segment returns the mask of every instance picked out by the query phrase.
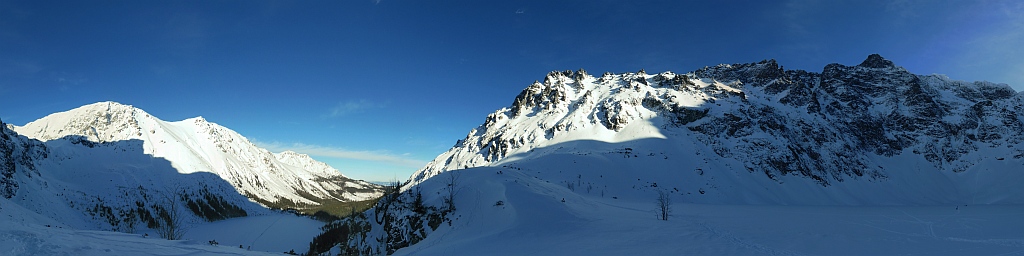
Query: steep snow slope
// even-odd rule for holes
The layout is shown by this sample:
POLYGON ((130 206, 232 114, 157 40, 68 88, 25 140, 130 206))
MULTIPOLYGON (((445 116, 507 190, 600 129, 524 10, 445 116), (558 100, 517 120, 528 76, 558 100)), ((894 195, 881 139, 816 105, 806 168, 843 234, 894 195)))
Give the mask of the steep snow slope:
POLYGON ((274 154, 256 146, 236 132, 198 117, 176 122, 165 122, 137 108, 113 102, 101 102, 80 107, 69 111, 52 114, 21 127, 12 126, 11 129, 28 137, 46 141, 72 136, 83 136, 87 141, 101 143, 137 140, 141 142, 142 153, 167 160, 180 174, 203 173, 213 173, 234 186, 238 192, 266 205, 300 208, 328 202, 342 202, 368 200, 380 194, 378 186, 362 181, 352 180, 340 174, 337 170, 303 155, 292 152, 274 154))
POLYGON ((481 254, 546 255, 634 254, 649 255, 951 255, 1014 254, 1024 249, 1019 212, 1024 197, 1019 186, 1024 180, 1022 96, 1005 85, 953 81, 940 75, 917 76, 874 54, 858 66, 829 64, 822 73, 784 70, 774 61, 708 67, 684 74, 608 73, 596 78, 583 71, 551 72, 543 81, 528 86, 510 105, 489 115, 484 123, 412 176, 400 194, 383 198, 373 210, 325 227, 325 234, 351 234, 333 251, 409 255, 481 254), (674 202, 670 220, 657 220, 656 199, 661 192, 674 202), (455 191, 453 212, 446 197, 455 191))
POLYGON ((164 216, 173 211, 169 206, 176 205, 184 220, 190 222, 211 221, 240 216, 268 214, 269 210, 252 202, 215 174, 201 172, 181 174, 168 160, 143 153, 143 141, 136 140, 96 143, 79 136, 69 136, 44 142, 22 136, 2 126, 0 130, 0 168, 4 174, 0 179, 4 193, 2 197, 54 222, 45 222, 79 229, 110 230, 129 232, 142 228, 159 226, 164 216))
POLYGON ((511 106, 489 114, 484 123, 413 175, 407 188, 446 171, 481 166, 531 168, 543 173, 560 172, 569 175, 554 180, 565 182, 578 177, 603 187, 600 177, 636 181, 631 186, 659 185, 684 192, 686 202, 720 203, 869 205, 873 204, 1021 203, 1024 196, 1012 183, 1023 181, 1024 97, 1007 86, 982 82, 970 83, 954 81, 940 75, 916 76, 876 54, 855 67, 829 63, 821 73, 784 69, 773 60, 747 64, 720 65, 682 74, 667 72, 651 75, 644 72, 592 76, 583 71, 551 72, 542 82, 533 83, 517 96, 511 106))
MULTIPOLYGON (((232 220, 233 223, 249 223, 251 228, 271 226, 248 220, 282 215, 262 206, 297 208, 326 203, 364 200, 380 195, 380 186, 349 179, 327 165, 295 152, 271 153, 257 147, 233 131, 198 118, 177 122, 164 122, 136 108, 110 102, 89 105, 74 110, 54 114, 21 127, 0 123, 0 195, 4 200, 0 210, 21 209, 32 214, 8 214, 3 222, 18 222, 29 226, 0 226, 0 236, 19 237, 2 249, 30 254, 71 251, 93 253, 92 249, 77 247, 79 242, 105 244, 124 242, 131 245, 112 251, 136 254, 132 246, 146 244, 145 240, 125 239, 116 234, 84 231, 93 230, 156 234, 152 229, 165 225, 170 215, 179 215, 187 226, 199 227, 216 226, 219 220, 249 216, 246 220, 232 220), (73 230, 41 233, 28 230, 43 225, 59 226, 73 230), (52 246, 67 237, 75 238, 70 245, 52 246), (20 130, 33 136, 27 137, 13 130, 20 130)), ((290 231, 286 237, 267 236, 277 247, 255 246, 259 249, 278 250, 284 248, 301 249, 315 232, 316 222, 305 218, 305 222, 288 221, 289 228, 307 227, 306 231, 290 231)), ((206 231, 185 238, 206 239, 204 235, 215 235, 226 242, 255 240, 262 236, 231 240, 231 233, 206 231)), ((168 251, 190 251, 199 248, 182 248, 155 241, 149 246, 168 247, 168 251)), ((235 228, 235 232, 254 233, 235 228)))
MULTIPOLYGON (((68 136, 43 142, 17 134, 0 122, 0 191, 4 192, 0 197, 0 255, 122 255, 179 254, 258 255, 268 251, 279 253, 292 250, 302 253, 322 222, 285 212, 272 211, 253 202, 216 174, 205 172, 182 173, 166 159, 144 153, 144 142, 136 139, 102 142, 93 142, 81 136, 68 136), (176 212, 186 227, 184 239, 191 241, 168 241, 158 237, 154 228, 164 225, 169 214, 176 212), (206 244, 211 239, 232 246, 216 247, 206 244), (249 251, 231 247, 244 244, 249 251)), ((320 171, 333 171, 328 167, 315 165, 306 155, 281 153, 282 161, 311 169, 318 166, 320 171)))

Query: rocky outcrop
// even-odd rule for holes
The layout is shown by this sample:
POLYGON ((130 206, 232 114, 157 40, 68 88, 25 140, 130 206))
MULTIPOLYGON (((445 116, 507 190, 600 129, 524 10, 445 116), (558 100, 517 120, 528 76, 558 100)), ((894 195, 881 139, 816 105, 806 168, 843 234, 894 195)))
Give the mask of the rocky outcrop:
POLYGON ((692 138, 705 145, 718 156, 743 162, 742 168, 774 179, 786 175, 805 177, 823 186, 850 179, 885 180, 889 171, 872 159, 907 154, 920 155, 938 171, 963 172, 972 165, 967 155, 979 154, 981 148, 998 148, 996 157, 1024 157, 1020 147, 1024 131, 1022 95, 1004 84, 956 81, 940 75, 915 75, 877 54, 873 54, 858 65, 829 64, 819 73, 800 70, 786 70, 774 60, 743 64, 725 64, 703 68, 683 74, 668 72, 650 75, 644 72, 590 76, 582 71, 549 72, 543 83, 535 82, 516 97, 511 107, 497 111, 454 147, 414 174, 413 181, 420 181, 443 171, 492 164, 512 154, 524 152, 567 139, 601 138, 595 134, 620 133, 641 119, 659 125, 658 134, 675 134, 692 138))
POLYGON ((38 176, 38 171, 35 162, 48 157, 49 150, 44 144, 37 141, 26 138, 8 129, 7 125, 0 120, 0 196, 7 198, 11 198, 16 195, 19 188, 19 183, 15 176, 18 172, 27 177, 38 176))

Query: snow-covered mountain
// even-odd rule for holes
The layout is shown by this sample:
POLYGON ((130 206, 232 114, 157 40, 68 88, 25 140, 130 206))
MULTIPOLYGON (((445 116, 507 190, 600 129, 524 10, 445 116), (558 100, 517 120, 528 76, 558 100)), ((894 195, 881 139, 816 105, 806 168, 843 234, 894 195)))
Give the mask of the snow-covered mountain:
POLYGON ((614 254, 773 255, 881 255, 916 252, 930 254, 995 254, 1019 251, 1023 239, 1012 230, 1024 224, 1011 214, 1024 202, 1024 144, 1024 95, 1003 84, 955 81, 940 75, 915 75, 876 54, 856 66, 828 64, 821 73, 784 69, 773 60, 745 64, 719 65, 681 74, 669 72, 590 75, 584 71, 550 72, 542 82, 534 82, 514 98, 512 105, 487 115, 485 122, 417 172, 398 194, 384 196, 375 207, 361 215, 328 225, 311 246, 311 252, 325 251, 332 243, 342 253, 418 255, 443 254, 614 254), (675 202, 675 210, 661 211, 658 202, 675 202), (348 232, 348 240, 330 240, 348 232))
POLYGON ((637 181, 632 185, 669 185, 688 194, 687 202, 816 204, 879 204, 973 202, 1024 202, 1024 194, 1007 180, 1023 181, 1024 95, 1003 84, 955 81, 941 75, 915 75, 876 54, 855 66, 828 64, 821 73, 784 69, 773 60, 747 64, 717 65, 682 74, 668 72, 649 74, 641 72, 593 76, 581 70, 548 73, 543 82, 534 82, 515 98, 512 105, 488 115, 484 123, 412 176, 411 186, 446 171, 484 166, 522 168, 574 173, 583 179, 608 176, 637 181))
MULTIPOLYGON (((269 254, 261 251, 283 252, 304 247, 322 222, 281 211, 272 211, 241 194, 233 186, 216 174, 207 172, 182 173, 167 159, 145 154, 143 141, 137 139, 103 142, 94 142, 82 136, 71 135, 43 142, 16 133, 0 121, 0 236, 0 255, 98 255, 205 254, 246 255, 269 254), (167 241, 157 237, 170 218, 181 222, 186 241, 167 241), (213 248, 206 243, 212 240, 234 245, 245 244, 247 249, 229 247, 213 248)), ((309 169, 322 166, 300 154, 284 153, 281 161, 309 169)))
POLYGON ((3 175, 0 179, 5 204, 0 207, 9 209, 15 206, 33 214, 13 214, 5 217, 5 221, 15 221, 43 225, 54 225, 79 229, 131 232, 138 229, 159 227, 169 212, 178 212, 188 222, 209 221, 242 216, 267 214, 268 210, 235 191, 231 185, 210 173, 181 174, 165 159, 143 154, 143 142, 138 140, 97 143, 80 136, 69 136, 44 142, 23 136, 3 125, 0 129, 0 162, 3 175), (183 213, 186 206, 192 214, 183 213), (179 211, 171 211, 172 203, 179 211))
MULTIPOLYGON (((203 183, 228 185, 220 195, 241 195, 265 206, 276 208, 303 208, 339 202, 366 201, 381 195, 380 186, 364 181, 350 179, 328 165, 314 160, 305 155, 289 152, 273 154, 257 146, 238 133, 199 117, 177 122, 165 122, 132 106, 114 102, 98 102, 70 111, 53 114, 23 126, 5 125, 5 131, 25 142, 10 142, 23 145, 22 156, 15 150, 12 156, 26 169, 18 172, 28 175, 41 169, 54 173, 87 176, 110 169, 120 169, 113 172, 134 172, 131 180, 120 182, 101 182, 105 185, 133 187, 138 186, 142 189, 165 189, 138 180, 141 173, 156 172, 148 169, 160 169, 171 176, 199 176, 220 179, 203 183), (115 152, 105 151, 100 155, 89 154, 98 147, 115 147, 115 152), (133 160, 163 162, 157 167, 151 164, 139 166, 133 160), (88 162, 81 166, 68 166, 69 162, 88 162)), ((17 184, 5 185, 5 197, 15 196, 17 184)), ((20 179, 5 179, 6 183, 20 179)), ((64 181, 77 182, 81 180, 70 179, 64 181)))

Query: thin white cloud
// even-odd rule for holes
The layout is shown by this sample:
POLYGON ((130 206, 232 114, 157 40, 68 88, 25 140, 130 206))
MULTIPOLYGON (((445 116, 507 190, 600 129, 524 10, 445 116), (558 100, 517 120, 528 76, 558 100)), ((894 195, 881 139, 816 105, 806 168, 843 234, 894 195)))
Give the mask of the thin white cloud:
POLYGON ((813 27, 808 26, 818 23, 819 14, 825 11, 826 6, 822 1, 808 0, 787 0, 779 7, 782 9, 771 9, 769 15, 774 18, 778 18, 785 34, 787 39, 786 43, 781 46, 782 55, 794 58, 808 60, 822 60, 827 46, 820 37, 815 35, 818 31, 813 31, 813 27))
MULTIPOLYGON (((1018 91, 1024 91, 1024 72, 1013 72, 1011 71, 1006 74, 1005 78, 1007 83, 1013 88, 1018 91)), ((1024 70, 1024 61, 1021 61, 1018 65, 1010 70, 1024 70)))
POLYGON ((380 163, 413 168, 422 168, 427 162, 410 158, 406 155, 396 155, 383 151, 357 151, 334 147, 296 143, 289 144, 277 142, 264 143, 264 142, 253 141, 253 143, 272 152, 292 151, 313 156, 376 162, 380 163))
POLYGON ((1008 18, 1010 24, 1003 32, 1007 37, 1003 39, 1002 44, 1010 55, 1008 66, 1009 65, 1013 67, 1004 71, 1004 77, 1016 90, 1021 91, 1024 87, 1024 73, 1020 72, 1024 69, 1024 51, 1020 47, 1024 41, 1024 2, 1014 2, 1004 3, 1001 9, 1008 18))
POLYGON ((820 11, 821 7, 819 1, 807 0, 789 0, 783 4, 783 11, 780 15, 785 19, 788 32, 797 36, 806 36, 812 33, 805 27, 813 17, 813 14, 820 11))
MULTIPOLYGON (((1007 83, 1019 91, 1024 89, 1024 76, 1020 71, 1024 64, 1024 51, 1020 46, 1024 44, 1024 3, 993 2, 982 4, 980 9, 984 11, 984 19, 980 18, 972 24, 978 24, 977 33, 958 46, 962 50, 954 56, 953 67, 968 75, 973 75, 975 80, 980 79, 996 82, 1007 83)), ((950 37, 959 35, 952 32, 950 37)))
POLYGON ((0 64, 0 75, 10 74, 25 75, 29 75, 38 73, 44 69, 38 62, 14 61, 7 61, 4 63, 0 64))
POLYGON ((190 39, 207 37, 207 22, 197 14, 193 13, 191 14, 175 14, 168 22, 168 35, 172 37, 190 39))
POLYGON ((53 80, 59 83, 65 84, 78 85, 83 84, 89 80, 85 78, 80 74, 72 74, 65 72, 58 73, 50 73, 53 80))
POLYGON ((894 0, 885 4, 885 11, 894 14, 903 19, 917 18, 921 15, 919 13, 921 4, 928 4, 921 0, 894 0))
POLYGON ((339 103, 330 109, 328 114, 325 116, 330 117, 338 117, 345 116, 351 114, 364 112, 368 109, 383 108, 385 104, 370 101, 364 99, 360 100, 352 100, 344 102, 339 103))
POLYGON ((195 54, 195 50, 205 48, 210 34, 210 23, 203 17, 196 13, 179 13, 174 15, 167 21, 164 30, 164 35, 170 41, 174 43, 170 45, 180 50, 184 50, 191 54, 195 54))

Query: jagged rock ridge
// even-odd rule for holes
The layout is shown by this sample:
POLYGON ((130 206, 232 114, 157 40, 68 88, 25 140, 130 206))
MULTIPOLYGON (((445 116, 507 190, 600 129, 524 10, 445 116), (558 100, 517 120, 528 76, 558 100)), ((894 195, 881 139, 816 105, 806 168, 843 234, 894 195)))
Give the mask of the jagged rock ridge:
POLYGON ((511 106, 488 115, 484 123, 412 176, 412 185, 445 171, 481 166, 496 166, 509 157, 567 141, 590 140, 617 142, 650 137, 668 137, 707 148, 716 158, 740 161, 742 166, 732 166, 780 182, 779 177, 790 175, 807 178, 822 186, 850 180, 881 181, 899 170, 879 162, 894 156, 916 155, 926 160, 929 170, 957 173, 967 171, 981 158, 1018 159, 1024 157, 1020 147, 1024 132, 1022 95, 1004 84, 955 81, 941 75, 916 75, 873 53, 857 67, 830 63, 820 73, 785 69, 773 60, 744 64, 724 64, 680 74, 669 72, 650 74, 643 72, 591 76, 582 70, 550 72, 542 82, 534 82, 516 96, 511 106), (649 123, 655 129, 634 128, 639 123, 649 123))

